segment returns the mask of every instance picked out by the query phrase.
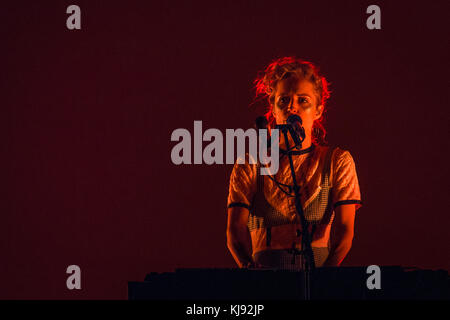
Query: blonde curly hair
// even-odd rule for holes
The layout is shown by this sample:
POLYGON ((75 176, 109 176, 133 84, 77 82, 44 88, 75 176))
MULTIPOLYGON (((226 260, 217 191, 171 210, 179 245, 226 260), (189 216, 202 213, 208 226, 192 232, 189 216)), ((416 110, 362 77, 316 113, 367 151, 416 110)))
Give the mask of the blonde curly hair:
POLYGON ((271 128, 275 127, 275 118, 273 117, 272 110, 274 103, 276 88, 279 81, 292 77, 299 79, 304 79, 309 81, 313 84, 316 94, 317 101, 324 106, 324 111, 319 119, 314 121, 312 133, 312 141, 316 144, 326 144, 325 135, 326 137, 326 131, 323 125, 324 120, 325 106, 326 102, 330 96, 329 84, 325 78, 319 74, 319 68, 312 63, 301 59, 290 57, 284 57, 273 61, 265 70, 263 74, 255 79, 256 97, 268 98, 269 106, 269 110, 265 115, 271 128))

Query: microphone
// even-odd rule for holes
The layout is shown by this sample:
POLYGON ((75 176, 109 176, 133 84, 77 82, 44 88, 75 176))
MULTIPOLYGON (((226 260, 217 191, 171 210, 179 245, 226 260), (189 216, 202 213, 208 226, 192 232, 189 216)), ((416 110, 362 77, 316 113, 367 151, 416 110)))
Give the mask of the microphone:
POLYGON ((301 144, 305 138, 305 131, 302 125, 302 121, 301 117, 295 114, 291 114, 287 119, 286 122, 290 127, 289 131, 294 141, 295 145, 301 147, 301 144))

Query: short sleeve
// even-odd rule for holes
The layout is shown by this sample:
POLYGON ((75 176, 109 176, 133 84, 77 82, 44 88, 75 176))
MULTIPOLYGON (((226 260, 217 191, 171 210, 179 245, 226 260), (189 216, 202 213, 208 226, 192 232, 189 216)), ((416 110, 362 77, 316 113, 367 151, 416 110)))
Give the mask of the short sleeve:
POLYGON ((361 197, 358 179, 354 160, 349 152, 347 151, 340 150, 333 171, 333 204, 334 208, 340 205, 349 204, 355 204, 355 210, 359 209, 362 205, 361 197))
POLYGON ((241 164, 236 163, 233 168, 230 178, 229 191, 227 203, 227 208, 236 207, 243 207, 249 209, 254 195, 256 191, 256 164, 249 164, 247 160, 245 163, 241 164))

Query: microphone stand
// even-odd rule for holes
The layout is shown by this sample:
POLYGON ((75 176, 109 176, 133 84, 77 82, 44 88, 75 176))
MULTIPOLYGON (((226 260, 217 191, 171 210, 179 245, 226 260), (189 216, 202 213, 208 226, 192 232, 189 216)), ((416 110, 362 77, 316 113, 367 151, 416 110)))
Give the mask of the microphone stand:
POLYGON ((297 145, 301 150, 302 143, 304 139, 295 139, 293 136, 297 134, 290 124, 286 125, 277 125, 277 128, 281 130, 285 138, 287 154, 288 155, 293 183, 293 189, 295 197, 295 204, 297 213, 300 218, 302 229, 302 237, 301 246, 302 250, 297 250, 294 242, 293 247, 293 254, 294 252, 293 262, 295 262, 296 255, 301 255, 304 278, 304 294, 305 300, 311 300, 311 273, 315 268, 314 256, 311 245, 312 237, 309 231, 309 227, 310 223, 306 220, 301 202, 300 189, 299 185, 297 184, 295 171, 292 156, 292 151, 297 145), (288 137, 288 132, 292 136, 294 141, 300 142, 291 148, 290 149, 288 137))

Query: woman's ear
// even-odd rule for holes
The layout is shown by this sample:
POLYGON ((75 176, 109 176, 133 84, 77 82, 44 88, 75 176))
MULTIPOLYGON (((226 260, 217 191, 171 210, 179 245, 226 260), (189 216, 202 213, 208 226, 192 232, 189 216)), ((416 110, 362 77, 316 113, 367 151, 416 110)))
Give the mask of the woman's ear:
POLYGON ((323 105, 319 105, 318 107, 317 105, 315 117, 314 120, 315 120, 319 119, 322 115, 323 113, 324 107, 323 105))

